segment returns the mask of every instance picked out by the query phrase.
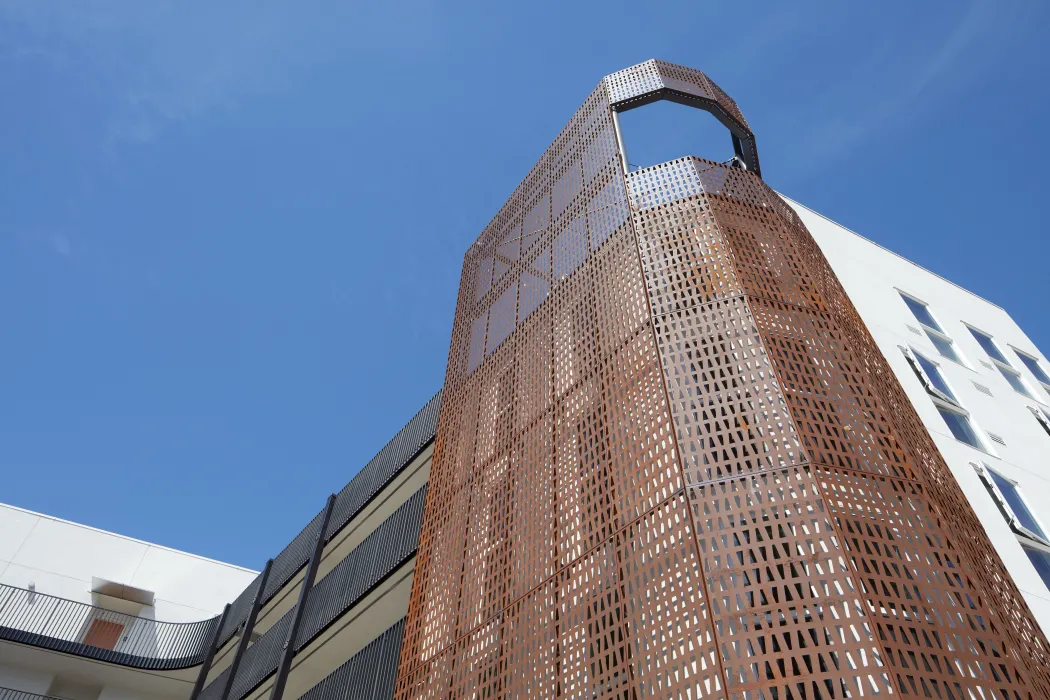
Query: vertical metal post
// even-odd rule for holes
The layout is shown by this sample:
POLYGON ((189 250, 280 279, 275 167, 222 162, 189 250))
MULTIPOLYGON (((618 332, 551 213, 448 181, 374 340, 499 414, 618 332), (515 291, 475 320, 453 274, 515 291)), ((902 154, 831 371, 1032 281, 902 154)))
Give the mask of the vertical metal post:
POLYGON ((267 561, 260 579, 260 583, 253 599, 249 613, 244 625, 244 629, 238 643, 234 657, 231 663, 229 674, 221 696, 221 700, 228 700, 230 692, 243 656, 249 644, 259 611, 262 606, 262 598, 273 563, 272 558, 267 561))
POLYGON ((222 628, 229 614, 232 605, 228 603, 220 616, 210 643, 202 663, 201 669, 196 680, 191 693, 190 700, 197 700, 204 687, 209 672, 217 649, 222 628))
POLYGON ((336 494, 331 494, 328 499, 318 536, 304 576, 292 620, 283 648, 281 659, 277 669, 269 700, 282 700, 295 650, 295 643, 305 610, 308 597, 314 583, 324 547, 326 534, 336 498, 336 494))
POLYGON ((621 128, 618 117, 617 109, 611 108, 614 129, 617 145, 625 177, 630 174, 630 170, 626 150, 623 139, 621 128))

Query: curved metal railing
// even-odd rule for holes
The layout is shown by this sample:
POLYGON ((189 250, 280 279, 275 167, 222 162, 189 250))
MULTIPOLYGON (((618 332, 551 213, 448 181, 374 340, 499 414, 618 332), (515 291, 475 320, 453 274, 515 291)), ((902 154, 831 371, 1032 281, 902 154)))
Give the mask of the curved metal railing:
POLYGON ((0 583, 0 639, 36 646, 135 668, 155 670, 175 670, 201 664, 220 618, 187 623, 170 623, 135 616, 0 583))

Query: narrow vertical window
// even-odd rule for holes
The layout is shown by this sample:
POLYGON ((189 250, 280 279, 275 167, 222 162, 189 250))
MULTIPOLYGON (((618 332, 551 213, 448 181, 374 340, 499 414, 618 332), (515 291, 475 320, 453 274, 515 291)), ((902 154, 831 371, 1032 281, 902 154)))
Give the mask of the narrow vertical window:
POLYGON ((1029 398, 1034 398, 1019 373, 1009 362, 998 346, 990 335, 969 326, 970 332, 1006 381, 1015 391, 1029 398))
POLYGON ((940 355, 960 364, 961 360, 957 352, 953 341, 943 330, 930 311, 927 304, 905 294, 899 293, 902 299, 921 326, 926 335, 940 355))

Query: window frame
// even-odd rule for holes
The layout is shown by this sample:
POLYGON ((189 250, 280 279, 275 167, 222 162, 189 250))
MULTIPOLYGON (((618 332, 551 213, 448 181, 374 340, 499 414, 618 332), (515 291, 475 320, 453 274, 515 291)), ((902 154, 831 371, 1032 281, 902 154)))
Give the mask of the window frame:
POLYGON ((904 291, 899 288, 895 288, 915 322, 919 325, 936 349, 935 338, 947 344, 956 357, 949 357, 937 350, 938 355, 963 366, 968 366, 958 346, 953 339, 942 330, 943 326, 933 313, 928 303, 923 301, 919 297, 904 291), (928 325, 918 318, 904 299, 910 300, 924 307, 929 315, 938 326, 935 328, 928 325))
POLYGON ((1050 413, 1045 408, 1029 405, 1028 408, 1033 414, 1043 429, 1050 435, 1050 413))
POLYGON ((1050 549, 1050 537, 1046 533, 1046 528, 1029 504, 1017 481, 992 468, 985 463, 971 462, 971 466, 976 470, 979 476, 1013 531, 1026 539, 1050 549), (990 474, 994 473, 999 477, 1013 486, 1016 496, 1024 504, 1035 523, 1042 530, 1043 534, 1033 532, 1023 525, 990 474))
POLYGON ((1003 377, 1003 378, 1014 392, 1033 400, 1037 400, 1021 373, 1009 363, 1008 359, 1001 345, 997 342, 992 334, 979 329, 972 325, 964 322, 964 324, 971 334, 981 350, 1003 377), (977 338, 977 335, 984 336, 1007 362, 998 359, 989 354, 977 338), (1023 389, 1015 387, 1007 375, 1014 376, 1023 389))
POLYGON ((931 399, 940 414, 941 410, 961 416, 966 422, 971 431, 974 435, 977 444, 975 445, 959 438, 954 433, 941 414, 941 418, 948 430, 950 437, 955 440, 979 451, 993 456, 997 456, 988 445, 985 439, 982 438, 980 429, 976 426, 972 419, 971 414, 967 409, 958 404, 948 402, 935 396, 931 395, 931 399))
POLYGON ((951 385, 944 376, 940 369, 940 362, 933 360, 925 354, 918 351, 908 346, 900 345, 899 348, 928 393, 934 398, 950 404, 955 407, 962 409, 961 405, 956 397, 951 385), (933 365, 939 375, 940 380, 947 386, 950 393, 946 395, 943 390, 938 389, 934 381, 923 368, 918 359, 919 357, 933 365))
POLYGON ((959 442, 986 454, 995 455, 979 427, 973 421, 971 412, 962 405, 956 397, 951 385, 940 371, 940 362, 932 360, 926 354, 918 352, 907 346, 899 345, 899 348, 937 410, 951 437, 959 442), (941 412, 947 412, 960 416, 965 422, 973 436, 976 444, 971 443, 958 437, 945 419, 941 412), (951 396, 946 395, 937 387, 918 361, 916 355, 922 356, 924 360, 931 363, 940 374, 940 378, 951 392, 951 396))
POLYGON ((1044 578, 1043 574, 1031 559, 1029 552, 1037 552, 1050 560, 1050 547, 1039 542, 1033 541, 1026 538, 1022 540, 1019 538, 1018 540, 1027 558, 1046 587, 1050 591, 1050 578, 1044 578))
POLYGON ((1040 359, 1032 354, 1021 350, 1011 345, 1010 348, 1022 363, 1026 370, 1031 374, 1037 385, 1042 387, 1046 392, 1050 393, 1050 384, 1045 382, 1033 371, 1031 366, 1025 362, 1026 359, 1039 369, 1040 372, 1049 378, 1050 376, 1042 367, 1040 359))

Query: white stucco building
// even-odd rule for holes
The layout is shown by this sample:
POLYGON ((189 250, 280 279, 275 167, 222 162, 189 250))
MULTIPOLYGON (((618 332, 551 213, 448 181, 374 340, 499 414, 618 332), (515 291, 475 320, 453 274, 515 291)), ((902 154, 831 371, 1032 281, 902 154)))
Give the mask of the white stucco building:
POLYGON ((1044 631, 1050 636, 1050 440, 1050 363, 1004 309, 921 267, 797 203, 788 199, 820 246, 946 460, 1044 631))
MULTIPOLYGON (((256 577, 253 571, 0 503, 0 627, 38 631, 66 641, 89 639, 116 651, 144 637, 132 638, 138 628, 149 635, 150 650, 163 654, 165 637, 147 628, 151 619, 165 623, 195 623, 213 618, 256 577)), ((30 644, 21 644, 0 638, 0 687, 74 700, 187 697, 195 675, 187 670, 132 669, 30 644)))

